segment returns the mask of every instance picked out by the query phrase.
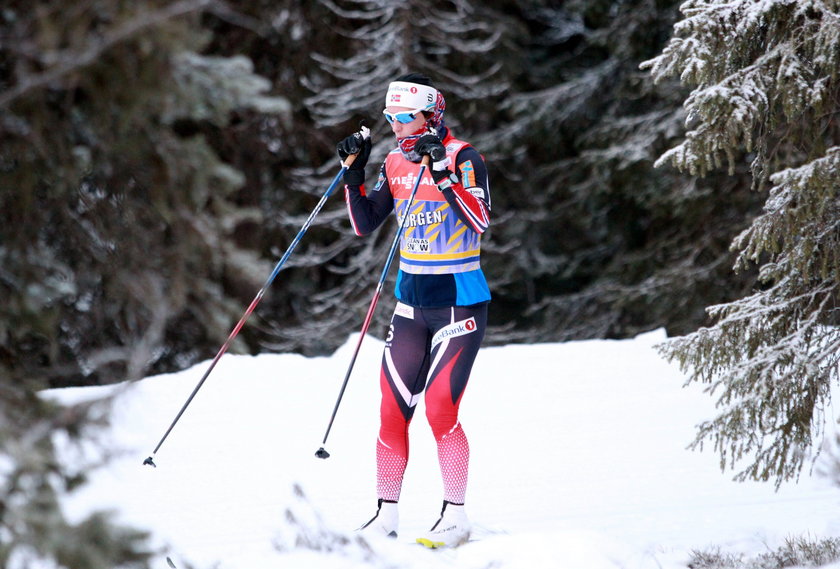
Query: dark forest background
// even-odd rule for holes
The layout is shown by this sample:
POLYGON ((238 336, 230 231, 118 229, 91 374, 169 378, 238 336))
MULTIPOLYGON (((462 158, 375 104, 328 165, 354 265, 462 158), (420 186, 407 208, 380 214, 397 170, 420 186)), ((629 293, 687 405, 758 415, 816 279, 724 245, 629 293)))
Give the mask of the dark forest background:
MULTIPOLYGON (((752 273, 733 274, 729 244, 759 210, 762 197, 750 191, 749 171, 695 178, 652 163, 684 136, 684 91, 677 82, 655 84, 638 63, 658 55, 670 35, 680 2, 663 0, 477 1, 210 0, 37 2, 10 0, 0 12, 0 374, 10 380, 34 380, 45 386, 109 383, 183 368, 214 356, 338 170, 334 144, 367 120, 375 141, 369 177, 394 141, 380 113, 387 82, 411 70, 428 74, 447 97, 447 122, 457 136, 470 141, 485 155, 491 175, 493 225, 483 241, 483 265, 494 295, 486 344, 628 337, 657 327, 681 335, 707 323, 704 307, 738 298, 755 285, 752 273)), ((235 352, 294 351, 309 355, 330 353, 360 327, 395 227, 392 223, 365 240, 352 235, 340 192, 335 193, 232 346, 235 352)), ((370 333, 381 334, 391 313, 389 302, 381 303, 370 333)))

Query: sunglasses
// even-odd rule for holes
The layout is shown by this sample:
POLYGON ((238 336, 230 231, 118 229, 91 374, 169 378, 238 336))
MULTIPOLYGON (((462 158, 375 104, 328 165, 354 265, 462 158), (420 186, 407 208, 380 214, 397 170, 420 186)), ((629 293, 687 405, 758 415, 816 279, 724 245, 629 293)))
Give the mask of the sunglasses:
POLYGON ((415 120, 416 116, 425 109, 416 109, 411 111, 403 111, 395 113, 391 113, 386 110, 383 110, 383 114, 388 122, 392 124, 396 121, 402 124, 407 124, 415 120))

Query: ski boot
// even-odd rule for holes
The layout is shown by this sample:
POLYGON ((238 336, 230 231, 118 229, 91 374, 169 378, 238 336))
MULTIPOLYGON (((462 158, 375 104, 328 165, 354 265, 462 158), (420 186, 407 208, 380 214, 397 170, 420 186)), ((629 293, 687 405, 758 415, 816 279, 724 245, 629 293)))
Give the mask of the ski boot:
POLYGON ((428 548, 456 547, 468 541, 471 533, 471 525, 465 513, 464 505, 444 501, 440 518, 426 535, 416 539, 417 543, 421 544, 428 548))
POLYGON ((396 538, 399 520, 397 502, 389 500, 379 499, 376 514, 372 519, 359 528, 359 531, 396 538))

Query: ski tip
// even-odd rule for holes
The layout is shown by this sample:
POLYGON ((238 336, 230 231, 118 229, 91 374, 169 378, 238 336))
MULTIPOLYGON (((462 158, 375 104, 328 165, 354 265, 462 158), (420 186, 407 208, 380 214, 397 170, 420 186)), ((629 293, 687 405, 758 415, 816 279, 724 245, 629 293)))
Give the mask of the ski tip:
POLYGON ((330 454, 322 447, 316 451, 315 456, 318 458, 322 459, 326 459, 330 457, 330 454))
POLYGON ((149 465, 155 468, 156 468, 156 465, 153 460, 152 456, 148 456, 143 462, 143 465, 149 465))
POLYGON ((426 538, 417 538, 415 542, 429 549, 437 549, 445 547, 447 545, 443 542, 433 541, 426 538))

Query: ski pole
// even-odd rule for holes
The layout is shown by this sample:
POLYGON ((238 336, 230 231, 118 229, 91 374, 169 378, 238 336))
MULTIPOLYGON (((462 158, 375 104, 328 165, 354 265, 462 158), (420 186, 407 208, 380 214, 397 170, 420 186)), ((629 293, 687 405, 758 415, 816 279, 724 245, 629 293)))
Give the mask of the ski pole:
POLYGON ((346 373, 320 448, 316 451, 315 456, 322 459, 327 459, 330 455, 324 448, 345 391, 363 340, 369 327, 385 281, 392 262, 417 191, 429 162, 429 156, 423 156, 418 176, 406 205, 402 219, 399 223, 398 228, 390 248, 386 262, 380 277, 361 329, 361 333, 346 373))
MULTIPOLYGON (((283 255, 234 328, 189 396, 155 448, 152 454, 144 460, 143 464, 156 467, 153 458, 156 454, 215 367, 260 301, 316 217, 342 178, 347 169, 351 166, 357 155, 353 154, 347 157, 342 164, 340 170, 322 196, 296 236, 292 241, 283 255)), ((370 134, 369 128, 363 126, 360 131, 362 136, 366 139, 370 134)))

